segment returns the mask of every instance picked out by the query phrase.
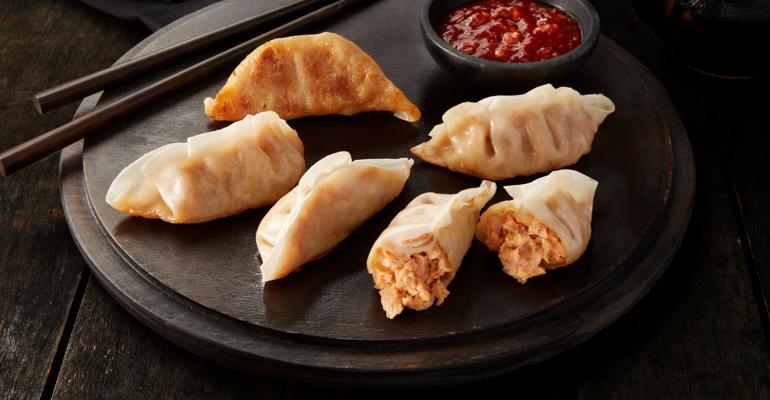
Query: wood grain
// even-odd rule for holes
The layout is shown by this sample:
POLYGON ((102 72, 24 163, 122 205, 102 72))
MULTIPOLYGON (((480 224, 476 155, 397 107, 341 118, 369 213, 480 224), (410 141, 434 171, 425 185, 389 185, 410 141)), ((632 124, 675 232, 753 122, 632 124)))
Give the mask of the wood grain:
MULTIPOLYGON (((163 399, 167 398, 202 399, 220 398, 224 399, 283 398, 324 399, 366 399, 392 398, 391 394, 382 394, 324 389, 300 385, 289 385, 229 369, 198 357, 179 348, 163 339, 129 315, 113 300, 99 284, 92 280, 88 285, 84 299, 53 397, 57 399, 78 399, 89 397, 124 399, 163 399)), ((525 369, 516 374, 457 389, 451 388, 430 391, 424 395, 449 399, 466 399, 472 393, 479 398, 490 398, 496 393, 515 387, 517 395, 557 400, 577 400, 577 387, 570 371, 566 370, 563 363, 557 359, 525 369)))
MULTIPOLYGON (((291 20, 286 23, 188 67, 176 71, 140 88, 122 92, 120 96, 107 103, 102 103, 100 107, 51 130, 41 134, 0 153, 0 176, 7 176, 64 148, 84 138, 108 131, 117 124, 131 118, 141 110, 155 105, 167 97, 182 91, 241 59, 256 47, 269 39, 294 33, 309 25, 317 25, 318 21, 322 21, 335 15, 354 5, 358 0, 338 0, 333 3, 291 20)), ((144 79, 149 74, 140 74, 144 79)), ((157 70, 162 67, 156 67, 151 70, 157 70)), ((92 93, 86 89, 85 93, 92 93)))
MULTIPOLYGON (((714 138, 701 136, 692 140, 698 155, 698 190, 693 218, 680 253, 659 283, 635 311, 577 351, 587 361, 579 379, 581 394, 591 398, 613 399, 642 398, 714 399, 756 399, 769 397, 767 356, 764 338, 737 227, 731 212, 728 185, 720 170, 720 155, 708 150, 714 143, 704 144, 714 138)), ((682 114, 692 116, 707 115, 702 99, 686 96, 688 106, 682 114)), ((709 119, 694 121, 685 119, 696 132, 709 132, 709 119)))
MULTIPOLYGON (((724 150, 730 148, 743 165, 731 166, 732 171, 743 171, 740 179, 767 179, 763 174, 747 174, 749 162, 753 168, 767 168, 768 159, 757 154, 768 138, 754 127, 754 135, 743 134, 741 129, 757 125, 762 102, 755 102, 762 86, 751 84, 728 84, 704 78, 679 65, 658 46, 650 31, 640 24, 629 8, 616 7, 613 0, 601 0, 595 5, 602 12, 605 29, 650 68, 667 88, 685 123, 695 152, 698 179, 695 208, 687 236, 678 256, 659 283, 635 310, 575 352, 577 359, 586 361, 579 377, 581 397, 608 399, 646 398, 701 399, 728 399, 769 398, 767 343, 761 329, 767 311, 757 309, 755 293, 752 287, 752 267, 743 256, 745 247, 731 202, 732 190, 729 171, 726 167, 724 150), (733 96, 725 95, 724 87, 732 88, 733 96), (734 141, 753 139, 752 144, 734 141), (753 87, 754 95, 749 94, 748 87, 753 87)), ((770 199, 769 194, 752 191, 746 199, 753 204, 770 199)), ((766 231, 755 235, 760 240, 768 240, 766 231)), ((763 212, 753 208, 748 215, 760 216, 763 212)))
MULTIPOLYGON (((659 276, 677 248, 690 214, 694 181, 691 154, 682 126, 658 83, 622 49, 603 39, 585 70, 569 82, 583 92, 602 92, 615 100, 619 110, 602 126, 591 153, 574 167, 603 182, 597 196, 592 243, 577 265, 522 288, 500 278, 495 257, 479 247, 464 257, 465 275, 453 288, 454 300, 427 312, 411 314, 392 323, 383 317, 368 275, 354 260, 363 260, 372 240, 396 211, 417 194, 427 191, 454 192, 474 184, 466 177, 425 164, 414 166, 411 182, 390 209, 373 218, 331 254, 279 285, 255 286, 253 241, 254 213, 196 226, 175 226, 121 216, 103 202, 104 191, 120 168, 148 149, 207 128, 208 121, 200 113, 201 92, 214 91, 226 74, 219 75, 112 129, 112 134, 87 140, 82 155, 76 150, 66 152, 62 178, 64 208, 76 239, 98 279, 121 304, 151 328, 196 353, 241 369, 290 380, 341 385, 398 387, 466 381, 498 375, 529 362, 545 359, 582 341, 629 309, 659 276), (574 313, 578 308, 589 317, 574 313)), ((417 127, 432 126, 449 105, 477 96, 431 62, 416 26, 400 31, 398 40, 382 41, 384 32, 365 30, 385 14, 405 19, 416 13, 417 3, 405 8, 397 1, 381 1, 318 30, 332 30, 353 39, 373 55, 396 82, 403 82, 427 116, 417 127), (429 103, 427 93, 435 93, 436 82, 442 82, 447 95, 429 103), (423 66, 418 70, 404 68, 407 61, 423 66)), ((349 118, 333 117, 295 121, 311 162, 332 151, 347 149, 364 158, 405 154, 420 137, 414 128, 381 114, 364 114, 349 118)), ((211 28, 228 9, 252 7, 245 2, 225 4, 178 22, 169 32, 160 32, 128 54, 160 41, 184 40, 184 27, 211 28)))
MULTIPOLYGON (((70 238, 58 196, 58 162, 53 157, 11 178, 0 180, 0 285, 0 398, 40 398, 44 390, 50 368, 59 366, 54 363, 69 313, 77 311, 76 291, 84 272, 85 264, 70 238)), ((69 106, 43 117, 36 115, 30 96, 37 90, 110 64, 144 34, 144 30, 125 24, 108 23, 98 14, 74 1, 24 1, 0 2, 0 138, 0 148, 5 148, 70 120, 76 106, 69 106)))
POLYGON ((217 43, 250 32, 268 30, 269 26, 284 17, 298 10, 312 11, 312 6, 317 6, 321 0, 298 0, 264 14, 257 14, 235 24, 222 27, 205 36, 199 36, 165 49, 131 61, 112 66, 103 70, 60 84, 55 87, 37 93, 32 97, 37 111, 43 113, 67 103, 84 98, 92 94, 115 86, 138 76, 159 68, 183 57, 189 57, 203 51, 217 43))
POLYGON ((766 80, 758 82, 739 82, 729 85, 723 83, 713 84, 714 92, 709 95, 707 101, 711 109, 720 109, 720 113, 715 115, 716 132, 713 142, 726 144, 726 152, 722 153, 722 161, 728 172, 728 186, 733 189, 736 211, 743 227, 741 231, 744 251, 747 257, 749 273, 752 276, 760 319, 764 323, 765 337, 770 347, 770 310, 768 302, 770 290, 770 219, 770 176, 767 172, 767 149, 770 149, 770 138, 767 127, 762 117, 770 107, 770 98, 767 94, 770 89, 770 83, 766 80), (754 99, 748 102, 737 102, 736 99, 754 99))
MULTIPOLYGON (((253 233, 268 207, 204 224, 182 226, 129 217, 112 209, 103 199, 109 185, 120 170, 146 152, 164 143, 182 141, 195 132, 205 131, 210 123, 200 110, 200 99, 224 83, 215 79, 187 89, 189 95, 164 103, 164 107, 141 113, 129 123, 113 125, 111 135, 86 139, 84 157, 85 183, 94 213, 112 240, 128 258, 132 264, 177 293, 205 307, 261 328, 319 339, 386 342, 437 339, 470 334, 495 327, 506 326, 560 304, 602 281, 636 254, 645 252, 646 243, 670 201, 672 154, 669 135, 671 122, 660 115, 659 97, 665 96, 642 84, 613 45, 601 41, 586 71, 611 70, 598 79, 587 73, 574 82, 584 90, 602 92, 614 100, 618 109, 600 128, 591 154, 572 167, 602 182, 594 202, 593 237, 586 252, 573 267, 560 270, 557 278, 535 280, 524 288, 500 278, 497 258, 476 241, 462 263, 461 278, 454 281, 451 290, 454 294, 443 305, 421 313, 406 313, 395 321, 386 320, 364 264, 372 243, 398 211, 421 192, 453 193, 478 184, 478 180, 418 161, 402 194, 348 238, 333 253, 304 267, 303 272, 261 287, 253 233)), ((326 154, 344 150, 352 152, 355 158, 400 157, 426 138, 413 126, 383 113, 344 117, 308 118, 291 122, 303 138, 308 166, 326 154)), ((446 81, 443 101, 455 105, 468 98, 466 92, 432 62, 419 39, 419 29, 410 29, 400 43, 412 38, 408 57, 423 66, 419 72, 394 70, 390 77, 403 82, 414 78, 411 90, 428 92, 433 86, 425 83, 437 76, 446 81)), ((446 109, 443 104, 419 102, 429 125, 446 109)), ((373 49, 373 57, 386 60, 377 44, 368 43, 369 33, 360 35, 358 42, 373 49)), ((501 190, 493 201, 503 201, 509 197, 501 190)), ((351 32, 357 24, 351 23, 342 28, 351 32)), ((520 178, 513 182, 522 183, 531 178, 520 178)))
MULTIPOLYGON (((736 229, 745 222, 750 243, 740 242, 740 249, 750 248, 757 269, 763 271, 759 282, 767 289, 768 242, 766 176, 755 172, 770 170, 770 159, 765 154, 767 135, 761 86, 723 93, 723 104, 704 99, 713 88, 714 81, 679 82, 681 77, 691 77, 691 72, 680 70, 633 18, 627 1, 593 0, 602 17, 604 33, 634 53, 663 81, 684 118, 699 162, 717 162, 712 168, 699 165, 699 189, 691 228, 679 255, 656 288, 627 316, 579 349, 541 365, 534 372, 529 368, 487 383, 442 391, 450 398, 467 398, 480 392, 492 394, 488 388, 554 399, 633 398, 715 398, 770 398, 766 391, 767 349, 756 350, 752 342, 768 343, 756 335, 761 312, 745 305, 748 279, 739 269, 747 265, 737 247, 736 229), (730 175, 740 197, 741 220, 729 213, 730 175), (720 140, 704 140, 711 132, 712 119, 696 123, 707 115, 721 121, 720 140), (705 182, 715 185, 713 190, 703 191, 705 182), (756 359, 764 357, 764 366, 756 368, 756 359), (698 107, 686 108, 688 102, 698 102, 698 107), (719 321, 719 332, 711 329, 719 321), (732 271, 718 271, 729 265, 732 271)), ((0 398, 38 398, 45 381, 58 328, 65 318, 50 309, 65 310, 58 289, 82 269, 60 216, 25 225, 26 229, 8 230, 17 213, 26 221, 32 213, 59 208, 55 184, 56 164, 51 159, 0 184, 0 315, 0 398), (60 266, 56 277, 44 274, 69 253, 68 262, 77 266, 60 266), (38 243, 48 241, 63 250, 53 251, 38 243), (9 254, 24 261, 7 260, 9 254), (11 342, 19 352, 11 354, 11 342)), ((79 312, 56 391, 56 398, 112 397, 145 398, 353 398, 351 393, 298 388, 245 375, 189 355, 147 329, 116 305, 92 279, 83 299, 85 312, 79 312)), ((26 102, 29 94, 59 81, 59 74, 71 78, 109 64, 141 35, 133 26, 86 11, 75 1, 12 0, 0 3, 0 104, 26 102), (27 64, 39 57, 49 62, 31 67, 27 64), (111 39, 108 43, 87 34, 94 32, 111 39), (33 54, 44 45, 47 52, 33 54)), ((67 120, 73 107, 40 118, 29 104, 0 108, 0 143, 8 145, 67 120)), ((768 304, 761 293, 750 302, 768 304)))

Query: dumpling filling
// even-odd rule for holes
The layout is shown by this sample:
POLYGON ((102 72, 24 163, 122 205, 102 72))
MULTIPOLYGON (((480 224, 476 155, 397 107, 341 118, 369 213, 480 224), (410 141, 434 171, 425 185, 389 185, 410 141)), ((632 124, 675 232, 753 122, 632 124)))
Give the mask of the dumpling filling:
POLYGON ((545 274, 547 269, 552 269, 564 265, 566 258, 566 248, 556 233, 536 219, 532 219, 528 225, 518 220, 511 212, 504 212, 491 216, 486 227, 485 244, 490 250, 498 252, 499 258, 503 264, 504 272, 523 284, 530 278, 545 274))
POLYGON ((451 272, 450 264, 445 253, 437 247, 427 252, 416 253, 406 256, 399 256, 383 250, 380 262, 380 267, 375 270, 374 276, 375 286, 379 291, 383 308, 388 318, 392 319, 406 308, 413 309, 419 311, 426 309, 435 304, 440 306, 449 293, 442 279, 451 272))

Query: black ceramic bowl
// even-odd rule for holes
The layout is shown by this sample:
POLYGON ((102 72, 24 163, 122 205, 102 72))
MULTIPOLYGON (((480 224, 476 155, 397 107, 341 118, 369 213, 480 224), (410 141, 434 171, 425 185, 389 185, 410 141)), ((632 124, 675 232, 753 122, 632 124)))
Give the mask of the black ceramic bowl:
POLYGON ((590 56, 598 40, 600 29, 600 20, 597 12, 587 0, 538 0, 543 3, 560 8, 576 20, 581 28, 582 42, 578 47, 563 55, 544 61, 521 63, 509 63, 486 60, 463 53, 449 45, 440 37, 435 28, 445 16, 462 4, 471 0, 429 0, 424 7, 420 16, 423 38, 432 57, 441 65, 462 80, 490 87, 523 88, 562 80, 583 66, 590 56))

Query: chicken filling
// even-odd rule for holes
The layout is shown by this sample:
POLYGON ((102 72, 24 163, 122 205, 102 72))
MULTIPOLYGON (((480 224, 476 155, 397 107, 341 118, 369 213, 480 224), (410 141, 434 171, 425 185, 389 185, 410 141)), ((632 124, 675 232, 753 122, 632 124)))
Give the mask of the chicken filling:
POLYGON ((489 249, 498 252, 499 257, 503 264, 504 272, 523 284, 530 278, 545 274, 547 269, 553 268, 563 265, 565 261, 566 248, 556 233, 536 219, 532 219, 529 225, 523 223, 517 220, 511 212, 498 214, 492 217, 487 226, 486 244, 489 249))
POLYGON ((399 256, 383 250, 380 266, 374 274, 375 286, 379 290, 382 305, 387 317, 391 319, 402 312, 404 308, 408 308, 420 311, 428 308, 433 304, 440 305, 449 293, 442 279, 451 272, 450 264, 444 252, 438 247, 428 252, 422 252, 404 256, 399 256))

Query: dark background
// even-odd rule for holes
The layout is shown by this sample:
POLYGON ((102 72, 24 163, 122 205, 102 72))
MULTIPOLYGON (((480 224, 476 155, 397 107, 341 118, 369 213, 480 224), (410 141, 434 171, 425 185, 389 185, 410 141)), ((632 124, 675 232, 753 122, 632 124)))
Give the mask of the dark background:
MULTIPOLYGON (((548 361, 493 380, 466 387, 442 389, 422 395, 452 398, 507 396, 564 399, 692 398, 739 399, 770 398, 768 351, 769 326, 767 293, 770 288, 770 122, 770 99, 767 80, 727 81, 704 77, 683 66, 666 51, 633 12, 628 0, 593 0, 602 17, 603 33, 633 53, 661 80, 678 108, 692 142, 697 165, 697 189, 694 213, 681 250, 660 282, 632 311, 585 344, 548 361)), ((359 398, 361 394, 283 384, 230 370, 187 353, 141 325, 115 303, 91 276, 68 232, 60 204, 58 186, 58 157, 51 157, 0 182, 0 398, 233 398, 359 398)), ((150 33, 140 22, 125 22, 97 12, 73 0, 3 0, 0 4, 0 150, 69 121, 77 105, 72 104, 43 116, 36 115, 30 99, 34 92, 105 67, 150 33)))

